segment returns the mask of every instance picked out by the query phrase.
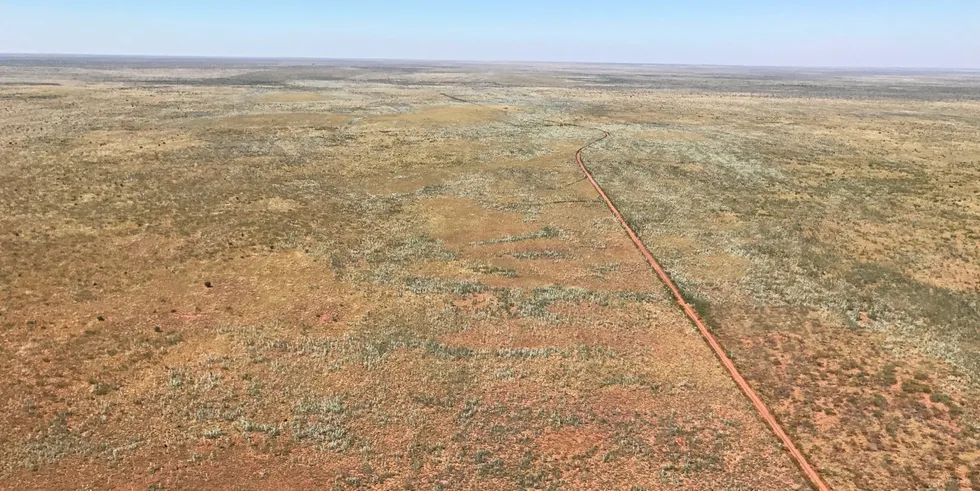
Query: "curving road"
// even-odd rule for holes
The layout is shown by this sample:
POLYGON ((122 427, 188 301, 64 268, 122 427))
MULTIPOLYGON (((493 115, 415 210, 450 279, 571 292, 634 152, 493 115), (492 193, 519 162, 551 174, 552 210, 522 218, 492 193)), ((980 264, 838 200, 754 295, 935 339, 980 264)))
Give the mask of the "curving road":
MULTIPOLYGON (((831 491, 829 487, 795 444, 759 396, 743 377, 723 348, 691 305, 686 302, 676 285, 627 222, 597 181, 582 159, 582 151, 608 138, 610 133, 600 129, 569 123, 547 120, 539 121, 560 126, 572 126, 602 132, 603 136, 578 149, 575 154, 576 161, 585 175, 636 246, 664 284, 669 288, 680 307, 695 325, 700 333, 739 388, 751 402, 759 415, 769 426, 815 489, 819 491, 831 491)), ((443 93, 441 95, 458 102, 486 107, 477 103, 443 93)))

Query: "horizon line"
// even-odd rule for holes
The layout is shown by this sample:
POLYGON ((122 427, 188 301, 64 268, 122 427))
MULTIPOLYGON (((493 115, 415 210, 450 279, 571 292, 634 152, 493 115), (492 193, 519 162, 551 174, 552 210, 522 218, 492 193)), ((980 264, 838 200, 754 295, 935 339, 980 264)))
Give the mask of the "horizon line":
POLYGON ((474 60, 439 58, 428 59, 420 58, 337 57, 285 56, 212 55, 195 55, 177 54, 173 55, 145 54, 74 53, 36 52, 0 52, 0 57, 15 57, 28 58, 32 57, 67 58, 102 57, 106 58, 227 60, 276 61, 333 61, 412 62, 424 63, 431 62, 470 64, 501 64, 505 65, 534 64, 610 65, 682 67, 730 68, 808 69, 829 70, 900 70, 923 71, 975 72, 980 73, 980 67, 934 67, 922 66, 868 65, 760 65, 738 64, 638 62, 602 61, 512 60, 474 60))

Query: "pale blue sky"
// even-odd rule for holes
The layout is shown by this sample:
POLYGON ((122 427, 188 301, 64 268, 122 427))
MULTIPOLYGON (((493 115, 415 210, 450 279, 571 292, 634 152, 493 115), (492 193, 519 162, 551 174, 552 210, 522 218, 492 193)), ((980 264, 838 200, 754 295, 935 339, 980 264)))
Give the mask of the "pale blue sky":
POLYGON ((208 0, 140 1, 88 1, 0 0, 0 53, 51 53, 221 56, 619 62, 760 65, 980 68, 980 0, 821 0, 677 0, 673 1, 609 0, 501 0, 481 2, 355 0, 343 1, 281 0, 273 2, 208 0))

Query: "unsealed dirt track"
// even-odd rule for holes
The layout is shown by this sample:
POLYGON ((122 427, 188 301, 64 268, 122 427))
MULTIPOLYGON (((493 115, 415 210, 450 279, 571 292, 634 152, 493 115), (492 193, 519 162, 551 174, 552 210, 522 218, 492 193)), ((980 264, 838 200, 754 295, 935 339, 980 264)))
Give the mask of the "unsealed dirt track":
POLYGON ((814 487, 821 491, 829 491, 829 487, 796 446, 765 404, 740 373, 723 348, 690 304, 686 302, 676 285, 627 222, 586 166, 581 155, 583 150, 609 137, 609 133, 603 130, 603 136, 582 147, 575 152, 576 160, 588 180, 599 194, 647 261, 670 291, 685 313, 696 326, 703 337, 740 389, 749 399, 763 420, 768 424, 814 487))
MULTIPOLYGON (((769 426, 815 489, 822 491, 831 491, 829 487, 795 444, 759 396, 740 373, 726 352, 691 305, 687 303, 676 285, 628 223, 586 166, 581 155, 584 150, 608 138, 611 133, 597 128, 544 119, 543 123, 561 126, 574 126, 584 129, 603 132, 603 136, 576 150, 575 158, 585 176, 627 233, 647 262, 670 291, 684 312, 695 325, 703 338, 711 348, 738 387, 752 403, 758 414, 769 426)), ((447 94, 440 94, 454 101, 480 106, 490 107, 447 94)))

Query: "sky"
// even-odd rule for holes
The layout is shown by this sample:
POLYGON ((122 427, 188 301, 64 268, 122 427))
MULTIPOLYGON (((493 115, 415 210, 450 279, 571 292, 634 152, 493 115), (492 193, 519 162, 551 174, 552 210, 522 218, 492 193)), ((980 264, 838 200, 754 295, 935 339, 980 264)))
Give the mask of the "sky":
POLYGON ((282 0, 262 2, 246 0, 90 1, 0 0, 0 53, 114 54, 123 55, 343 58, 497 61, 541 61, 785 66, 965 68, 980 69, 980 0, 741 0, 588 0, 397 1, 391 0, 354 0, 338 1, 282 0))

